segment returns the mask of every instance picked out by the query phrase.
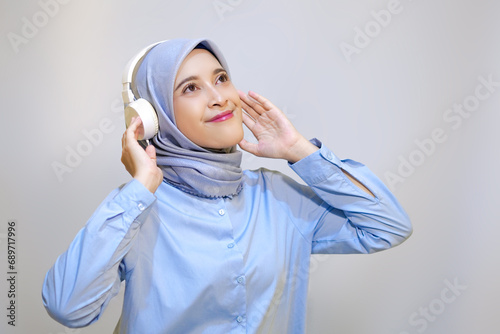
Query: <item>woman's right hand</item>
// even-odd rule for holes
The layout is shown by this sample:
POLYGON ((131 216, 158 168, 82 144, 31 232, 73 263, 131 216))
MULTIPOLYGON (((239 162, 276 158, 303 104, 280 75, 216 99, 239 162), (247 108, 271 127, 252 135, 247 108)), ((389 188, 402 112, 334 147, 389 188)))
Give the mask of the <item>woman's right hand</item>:
POLYGON ((140 128, 142 121, 139 117, 134 117, 122 137, 122 153, 121 160, 127 170, 131 175, 131 176, 139 181, 150 191, 154 193, 163 180, 163 175, 161 170, 156 163, 156 151, 154 146, 148 145, 145 150, 138 144, 138 139, 140 128))

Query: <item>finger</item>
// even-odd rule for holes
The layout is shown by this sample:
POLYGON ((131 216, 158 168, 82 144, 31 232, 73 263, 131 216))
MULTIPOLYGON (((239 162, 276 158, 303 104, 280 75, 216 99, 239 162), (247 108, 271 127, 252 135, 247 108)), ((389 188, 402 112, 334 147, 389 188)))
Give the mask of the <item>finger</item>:
POLYGON ((250 117, 250 116, 245 113, 242 113, 242 119, 245 126, 251 130, 254 126, 255 124, 255 120, 250 117))
POLYGON ((257 144, 248 142, 247 140, 243 139, 238 143, 239 147, 245 151, 257 156, 257 144))
POLYGON ((242 109, 244 109, 247 115, 251 117, 252 119, 256 120, 260 115, 250 106, 242 100, 242 109))
POLYGON ((255 100, 261 104, 264 108, 264 109, 269 110, 275 108, 275 106, 267 99, 255 92, 251 91, 249 91, 248 95, 255 100))
POLYGON ((156 150, 154 146, 152 145, 148 145, 145 150, 151 160, 153 160, 155 163, 156 165, 156 150))
POLYGON ((126 139, 129 140, 133 139, 136 141, 138 140, 139 132, 141 124, 142 126, 142 121, 140 117, 134 117, 131 122, 125 133, 126 133, 126 139))
POLYGON ((132 132, 132 135, 135 131, 138 125, 137 124, 137 118, 135 117, 133 117, 130 122, 124 134, 124 137, 127 138, 132 132))
POLYGON ((242 107, 251 117, 255 119, 258 118, 259 115, 250 104, 256 102, 252 102, 250 98, 244 93, 243 92, 238 90, 238 94, 239 94, 242 107))
POLYGON ((260 115, 266 111, 262 105, 257 101, 256 100, 249 97, 248 95, 242 94, 239 99, 258 114, 260 115))
POLYGON ((132 117, 130 122, 128 126, 125 130, 122 136, 121 143, 122 141, 122 149, 125 146, 127 138, 128 135, 132 125, 135 121, 137 117, 132 117))

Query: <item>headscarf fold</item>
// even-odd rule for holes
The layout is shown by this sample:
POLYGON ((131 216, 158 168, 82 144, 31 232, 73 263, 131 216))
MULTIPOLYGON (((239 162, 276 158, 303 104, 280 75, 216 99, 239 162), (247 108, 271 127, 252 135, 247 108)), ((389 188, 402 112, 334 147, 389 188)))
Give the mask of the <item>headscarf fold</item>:
POLYGON ((223 68, 229 73, 227 64, 222 54, 218 48, 212 41, 204 39, 176 39, 163 42, 152 48, 144 58, 137 71, 134 81, 134 85, 139 96, 149 101, 153 106, 158 114, 159 126, 159 133, 153 137, 152 142, 156 149, 158 165, 162 171, 165 181, 186 192, 203 197, 220 197, 236 195, 241 189, 242 174, 241 163, 241 152, 234 146, 226 153, 215 153, 192 142, 177 128, 173 110, 173 91, 177 72, 186 56, 195 48, 207 49, 215 56, 223 68))

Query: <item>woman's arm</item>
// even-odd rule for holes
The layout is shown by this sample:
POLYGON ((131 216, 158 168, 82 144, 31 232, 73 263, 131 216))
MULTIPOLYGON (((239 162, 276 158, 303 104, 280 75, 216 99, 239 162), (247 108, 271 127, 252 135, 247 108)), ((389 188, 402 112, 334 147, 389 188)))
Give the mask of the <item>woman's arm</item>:
MULTIPOLYGON (((243 139, 239 144, 242 149, 257 156, 284 159, 293 164, 318 150, 318 147, 314 145, 299 133, 285 115, 267 99, 254 92, 250 91, 248 95, 239 92, 243 107, 247 114, 243 113, 243 119, 244 123, 252 132, 258 140, 257 144, 250 143, 243 139)), ((346 171, 341 170, 349 179, 355 185, 367 193, 374 196, 366 187, 346 171)))
MULTIPOLYGON (((298 219, 298 227, 307 234, 313 233, 313 253, 369 253, 393 247, 408 238, 412 232, 411 224, 407 215, 399 203, 387 188, 365 165, 349 160, 342 161, 318 141, 310 142, 298 133, 282 112, 266 99, 251 91, 248 96, 240 92, 243 107, 247 113, 242 120, 259 141, 255 144, 242 140, 239 147, 258 156, 286 159, 292 168, 307 184, 323 202, 324 212, 312 229, 310 221, 298 219)), ((277 194, 278 197, 284 197, 282 203, 288 202, 296 217, 316 210, 317 200, 300 199, 301 195, 309 192, 305 189, 298 189, 290 194, 277 194), (292 194, 299 194, 298 198, 292 194)))
POLYGON ((352 160, 341 160, 324 145, 315 139, 314 141, 321 149, 290 166, 322 201, 325 210, 314 227, 313 246, 312 253, 372 253, 393 247, 400 244, 412 234, 412 227, 408 216, 400 204, 394 196, 378 177, 362 164, 352 160), (370 195, 354 184, 347 175, 351 175, 369 190, 370 195))
POLYGON ((130 249, 141 224, 140 216, 156 199, 153 194, 162 180, 162 173, 156 165, 155 149, 151 146, 144 150, 138 145, 137 138, 141 120, 136 118, 125 132, 122 139, 122 162, 134 179, 124 186, 112 192, 101 204, 84 227, 77 235, 66 252, 61 255, 46 275, 42 291, 43 302, 49 314, 57 321, 68 327, 82 327, 96 321, 112 297, 118 293, 124 271, 122 260, 130 249))
POLYGON ((51 317, 67 327, 84 327, 97 320, 111 298, 118 293, 123 272, 120 263, 131 247, 135 236, 139 230, 141 224, 139 216, 154 202, 155 198, 141 183, 134 179, 124 186, 112 192, 101 204, 64 253, 60 255, 53 266, 46 275, 42 290, 43 303, 51 317))

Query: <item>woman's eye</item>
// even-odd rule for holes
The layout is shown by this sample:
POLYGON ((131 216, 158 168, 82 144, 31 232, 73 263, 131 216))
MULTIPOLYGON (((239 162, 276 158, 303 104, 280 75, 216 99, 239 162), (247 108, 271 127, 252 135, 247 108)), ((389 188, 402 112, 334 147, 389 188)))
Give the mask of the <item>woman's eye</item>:
POLYGON ((188 85, 184 88, 183 93, 190 92, 192 92, 196 90, 196 86, 194 84, 190 84, 188 85))
POLYGON ((224 74, 222 74, 218 77, 217 82, 225 82, 229 80, 228 76, 225 72, 224 74))

